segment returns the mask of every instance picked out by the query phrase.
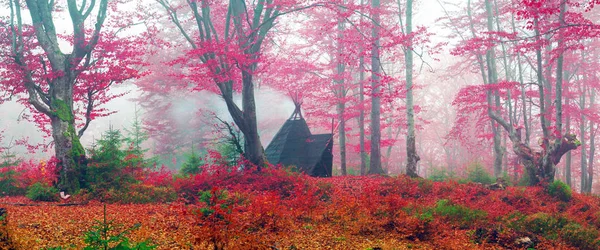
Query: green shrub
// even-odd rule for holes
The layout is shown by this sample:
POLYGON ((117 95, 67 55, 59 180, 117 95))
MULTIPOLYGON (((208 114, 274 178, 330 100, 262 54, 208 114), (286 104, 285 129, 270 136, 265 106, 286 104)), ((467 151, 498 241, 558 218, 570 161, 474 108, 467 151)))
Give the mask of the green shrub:
POLYGON ((182 166, 180 170, 180 173, 185 176, 195 174, 197 174, 201 172, 201 168, 200 168, 203 164, 202 160, 199 154, 192 150, 190 154, 186 154, 186 159, 182 166))
POLYGON ((112 233, 115 231, 115 227, 113 220, 107 221, 106 205, 104 205, 103 214, 103 221, 96 221, 96 225, 92 226, 92 230, 85 232, 84 241, 87 244, 84 250, 108 249, 117 250, 151 250, 157 248, 148 241, 145 241, 137 243, 130 243, 129 239, 126 235, 140 227, 140 224, 136 224, 132 227, 128 228, 121 232, 117 233, 112 233))
POLYGON ((438 216, 442 216, 447 218, 451 221, 457 223, 463 227, 473 223, 477 221, 485 219, 487 217, 487 213, 485 211, 472 209, 464 206, 451 204, 449 200, 443 199, 437 202, 434 210, 434 214, 438 216))
POLYGON ((495 180, 480 163, 477 162, 472 164, 468 167, 467 178, 467 180, 471 182, 486 184, 491 184, 495 182, 495 180))
POLYGON ((58 199, 58 190, 55 188, 46 184, 45 184, 38 182, 28 187, 26 195, 29 199, 36 201, 57 201, 58 199))
POLYGON ((128 192, 123 192, 119 198, 119 202, 126 203, 142 204, 147 203, 158 203, 171 202, 177 200, 177 194, 172 187, 157 187, 149 185, 136 185, 131 186, 128 192))
POLYGON ((87 170, 87 180, 92 192, 96 195, 112 188, 119 190, 125 188, 131 183, 135 182, 132 171, 124 171, 127 164, 124 162, 127 155, 126 151, 122 150, 123 144, 123 138, 120 131, 111 128, 103 134, 101 139, 97 140, 93 148, 89 150, 90 156, 90 161, 87 170))
POLYGON ((567 202, 572 199, 572 192, 569 186, 566 184, 558 180, 557 180, 548 185, 547 190, 550 195, 562 201, 567 202))
POLYGON ((433 168, 427 179, 437 182, 441 182, 452 179, 456 178, 455 173, 447 170, 443 168, 433 168))
POLYGON ((536 213, 526 217, 523 224, 522 229, 526 230, 530 232, 538 234, 550 239, 556 239, 561 228, 563 228, 568 222, 567 218, 553 216, 549 214, 545 213, 536 213))
POLYGON ((592 228, 585 228, 577 223, 572 222, 563 227, 561 234, 561 238, 565 241, 570 245, 576 248, 585 250, 590 249, 600 249, 600 242, 598 239, 599 234, 598 231, 592 228))
POLYGON ((25 188, 18 187, 17 185, 17 181, 15 177, 17 176, 17 172, 15 170, 6 168, 7 169, 3 169, 0 165, 0 196, 3 196, 24 195, 26 192, 25 188))

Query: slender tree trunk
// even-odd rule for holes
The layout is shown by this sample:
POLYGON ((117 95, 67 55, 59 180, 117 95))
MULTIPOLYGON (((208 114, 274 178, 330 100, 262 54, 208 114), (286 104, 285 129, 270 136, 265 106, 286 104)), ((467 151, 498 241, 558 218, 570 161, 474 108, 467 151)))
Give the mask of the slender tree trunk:
MULTIPOLYGON (((407 171, 407 175, 411 177, 418 177, 417 167, 417 163, 420 159, 416 151, 415 132, 414 107, 413 100, 413 61, 412 40, 409 39, 408 44, 410 45, 405 50, 406 80, 406 86, 407 92, 406 96, 407 116, 407 123, 408 127, 407 136, 407 171)), ((407 0, 406 17, 406 35, 410 35, 412 32, 412 12, 413 0, 407 0)))
MULTIPOLYGON (((561 135, 563 134, 563 130, 562 107, 562 94, 564 71, 563 73, 564 53, 564 41, 563 43, 564 35, 562 29, 559 32, 558 45, 559 55, 557 60, 556 81, 556 93, 555 97, 556 113, 556 122, 555 120, 556 127, 556 131, 561 135)), ((560 20, 561 25, 564 24, 564 17, 566 9, 566 0, 562 0, 560 7, 559 22, 560 20)), ((549 79, 546 80, 549 81, 549 79)))
MULTIPOLYGON (((562 28, 559 32, 558 46, 559 54, 557 61, 556 83, 556 87, 555 104, 556 116, 555 123, 557 132, 562 135, 563 131, 562 126, 563 126, 562 111, 562 98, 563 78, 564 74, 563 70, 564 54, 564 36, 562 28)), ((566 10, 566 0, 561 0, 559 20, 561 24, 564 24, 564 17, 566 10)))
POLYGON ((381 164, 381 152, 380 143, 381 139, 380 116, 381 107, 380 96, 380 78, 379 74, 381 69, 379 51, 379 30, 380 16, 379 12, 380 6, 380 0, 372 0, 371 6, 374 12, 371 19, 373 20, 372 37, 374 40, 371 50, 371 67, 372 71, 371 78, 372 82, 371 83, 372 90, 371 101, 372 105, 371 110, 371 153, 369 174, 384 174, 381 164))
MULTIPOLYGON (((491 120, 492 132, 493 132, 494 166, 494 173, 495 177, 502 177, 502 160, 504 151, 501 144, 501 132, 494 120, 491 120)), ((486 53, 486 59, 488 71, 488 84, 497 84, 498 80, 497 75, 496 61, 494 48, 492 46, 486 53)), ((491 0, 486 0, 487 28, 489 32, 494 32, 493 23, 493 16, 492 5, 491 0)), ((492 108, 494 105, 496 109, 500 108, 499 103, 499 96, 496 94, 492 94, 492 91, 487 91, 488 113, 492 112, 492 108), (496 101, 492 105, 492 97, 496 101)))
MULTIPOLYGON (((584 114, 582 112, 580 119, 580 140, 581 144, 580 163, 581 172, 580 185, 580 192, 585 192, 586 183, 587 179, 587 161, 585 133, 586 127, 585 128, 586 119, 584 114)), ((580 106, 582 109, 585 108, 585 103, 586 101, 585 94, 580 94, 580 106)), ((585 91, 585 87, 583 87, 579 90, 585 91)), ((583 91, 579 93, 584 93, 583 91)))
POLYGON ((359 117, 359 127, 360 159, 360 174, 365 175, 367 171, 366 163, 367 157, 367 153, 365 149, 365 130, 364 121, 365 117, 364 104, 364 89, 365 73, 364 75, 365 68, 365 64, 364 57, 362 54, 359 59, 359 93, 360 106, 359 117))
POLYGON ((337 63, 336 72, 337 70, 337 84, 335 92, 336 92, 338 99, 337 109, 338 115, 339 124, 338 129, 340 153, 341 168, 341 172, 342 176, 347 175, 346 148, 346 132, 345 134, 346 127, 345 112, 346 106, 345 99, 346 93, 346 89, 344 85, 345 82, 343 77, 345 70, 345 65, 342 58, 343 56, 343 48, 342 41, 344 38, 344 20, 340 18, 337 25, 337 39, 336 43, 337 51, 336 57, 337 63))
MULTIPOLYGON (((540 124, 542 129, 543 137, 541 144, 542 148, 547 149, 549 145, 548 138, 549 134, 548 129, 548 125, 546 107, 546 101, 545 99, 546 93, 544 89, 543 72, 542 61, 542 57, 541 46, 538 45, 536 49, 537 74, 537 83, 539 92, 540 100, 539 108, 540 110, 540 124)), ((534 28, 536 40, 539 44, 540 37, 539 22, 537 18, 534 18, 534 28)))
MULTIPOLYGON (((570 188, 572 186, 571 177, 571 172, 572 156, 572 152, 570 151, 566 154, 564 174, 565 182, 570 188)), ((566 124, 565 128, 568 134, 569 133, 570 133, 571 128, 570 127, 571 118, 569 114, 567 114, 566 119, 566 124)), ((569 103, 569 99, 567 98, 566 97, 566 101, 567 105, 569 103)))
POLYGON ((338 125, 339 140, 341 168, 341 173, 342 177, 347 175, 346 150, 346 145, 345 120, 344 116, 345 110, 345 104, 343 103, 338 103, 337 106, 338 113, 339 127, 338 125))
POLYGON ((594 123, 591 119, 590 122, 590 144, 588 165, 588 169, 586 184, 586 188, 585 192, 590 193, 592 192, 594 168, 595 145, 595 138, 594 123))
MULTIPOLYGON (((367 153, 365 149, 365 109, 364 104, 365 99, 364 95, 365 67, 365 59, 363 54, 364 53, 360 53, 359 60, 359 98, 360 104, 359 119, 358 123, 359 129, 360 165, 360 175, 363 176, 367 173, 367 166, 366 162, 367 158, 367 153)), ((361 52, 365 51, 364 50, 364 46, 360 45, 361 52)), ((364 6, 364 0, 361 0, 360 6, 364 6)), ((363 15, 360 18, 361 25, 363 21, 363 15)))
MULTIPOLYGON (((589 143, 590 147, 589 152, 588 169, 586 184, 586 190, 584 190, 588 193, 592 193, 593 182, 594 168, 595 146, 595 133, 596 135, 595 124, 594 122, 591 118, 589 122, 590 134, 590 141, 589 143)), ((590 88, 590 106, 593 106, 595 103, 595 90, 594 88, 590 88)))

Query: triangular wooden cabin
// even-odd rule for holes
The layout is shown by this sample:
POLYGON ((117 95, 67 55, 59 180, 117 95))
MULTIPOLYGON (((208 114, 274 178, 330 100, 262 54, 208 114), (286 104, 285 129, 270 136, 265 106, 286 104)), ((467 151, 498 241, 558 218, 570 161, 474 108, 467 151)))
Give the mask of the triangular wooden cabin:
POLYGON ((273 164, 281 164, 285 166, 295 166, 301 171, 311 176, 326 177, 332 176, 332 163, 333 159, 332 150, 333 145, 332 134, 311 134, 309 128, 300 111, 300 104, 295 101, 296 108, 294 112, 288 120, 282 126, 266 149, 265 153, 268 161, 273 164))

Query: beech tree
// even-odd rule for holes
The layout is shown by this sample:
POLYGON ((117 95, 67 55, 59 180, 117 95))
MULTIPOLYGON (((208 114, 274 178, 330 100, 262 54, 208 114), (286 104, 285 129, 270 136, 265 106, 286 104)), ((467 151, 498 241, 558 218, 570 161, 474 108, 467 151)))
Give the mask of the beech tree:
POLYGON ((219 92, 226 104, 229 112, 236 125, 244 135, 244 144, 245 157, 260 170, 265 163, 264 150, 260 140, 257 126, 255 96, 254 98, 256 72, 261 61, 261 52, 266 38, 280 16, 314 6, 310 4, 301 5, 302 2, 262 0, 251 3, 244 0, 218 1, 195 0, 181 1, 157 0, 166 12, 169 18, 175 25, 191 49, 185 58, 181 58, 179 62, 192 64, 195 68, 195 82, 202 88, 215 90, 205 84, 209 81, 214 82, 219 92), (239 90, 241 84, 242 106, 236 104, 233 97, 234 91, 239 90), (188 20, 195 23, 192 28, 187 25, 188 20), (200 74, 207 74, 209 78, 202 78, 200 74))
POLYGON ((9 0, 10 15, 7 20, 0 21, 0 33, 2 66, 5 79, 0 79, 0 88, 8 99, 16 98, 33 111, 33 119, 43 126, 49 124, 56 157, 60 163, 60 176, 58 186, 62 191, 73 192, 79 188, 85 166, 85 151, 79 140, 93 119, 110 113, 98 106, 117 96, 106 93, 110 86, 138 76, 136 65, 140 65, 140 52, 132 48, 139 45, 139 41, 129 40, 117 35, 119 29, 124 30, 129 19, 123 19, 119 22, 114 22, 117 29, 103 30, 111 3, 107 0, 84 2, 72 0, 59 3, 43 0, 26 0, 25 5, 31 19, 30 26, 23 18, 23 3, 19 0, 9 0), (72 33, 66 33, 59 29, 58 18, 64 13, 68 15, 67 21, 72 27, 72 33), (70 44, 72 48, 71 52, 66 52, 63 43, 70 44), (78 102, 83 110, 76 109, 78 102), (86 26, 93 22, 91 29, 86 26), (83 122, 77 125, 78 120, 83 122))
POLYGON ((381 70, 380 59, 381 61, 380 52, 380 33, 379 35, 380 29, 380 0, 372 0, 371 3, 372 12, 371 17, 373 23, 372 30, 371 59, 371 126, 370 159, 369 174, 384 174, 381 163, 381 117, 380 119, 381 106, 380 91, 381 87, 380 74, 381 70))
POLYGON ((406 27, 405 34, 409 37, 408 41, 408 45, 405 49, 406 88, 407 92, 406 100, 407 112, 407 123, 408 127, 406 143, 407 143, 407 175, 414 177, 418 177, 417 168, 417 163, 420 159, 416 151, 414 111, 413 96, 413 56, 412 39, 410 38, 412 31, 412 22, 413 0, 408 0, 406 8, 406 27))
MULTIPOLYGON (((595 38, 597 32, 591 32, 592 22, 581 14, 590 7, 559 0, 553 0, 534 2, 529 1, 507 2, 500 1, 501 4, 487 0, 479 3, 473 12, 467 13, 468 24, 453 25, 463 42, 452 52, 458 55, 477 58, 476 62, 482 62, 481 52, 485 51, 486 58, 485 65, 478 64, 486 87, 469 86, 459 93, 455 102, 470 110, 486 110, 486 117, 492 120, 492 131, 496 122, 506 132, 514 153, 524 165, 531 184, 546 183, 554 179, 557 165, 564 154, 579 147, 582 142, 577 139, 570 124, 572 113, 567 113, 566 130, 565 125, 564 103, 569 103, 573 96, 562 94, 567 88, 568 75, 577 75, 577 67, 570 67, 565 71, 564 56, 582 48, 581 44, 582 38, 595 38), (474 38, 467 38, 458 30, 462 27, 478 24, 485 27, 486 33, 472 32, 474 38), (504 32, 500 20, 501 15, 513 19, 504 28, 514 33, 504 32), (540 136, 539 143, 540 150, 529 144, 530 136, 540 136), (503 56, 501 67, 494 62, 499 48, 503 56), (529 71, 533 77, 530 84, 525 77, 525 71, 529 71), (508 53, 507 45, 512 45, 514 53, 508 53), (504 69, 504 80, 497 73, 504 69), (539 126, 535 127, 534 117, 539 119, 539 126), (480 99, 482 92, 486 94, 486 100, 480 99), (511 61, 513 65, 515 73, 511 73, 511 61), (474 92, 469 94, 467 88, 474 92), (467 96, 475 97, 468 100, 467 96)), ((584 92, 578 92, 578 96, 589 96, 584 92)), ((497 148, 498 140, 494 138, 494 148, 497 148)), ((494 163, 496 175, 499 168, 494 163)))

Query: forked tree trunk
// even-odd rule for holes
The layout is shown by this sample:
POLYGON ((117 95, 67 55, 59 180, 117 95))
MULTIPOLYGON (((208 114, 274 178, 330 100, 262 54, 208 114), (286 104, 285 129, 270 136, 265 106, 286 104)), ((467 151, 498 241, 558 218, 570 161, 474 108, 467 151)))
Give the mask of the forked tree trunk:
POLYGON ((21 1, 10 1, 11 17, 11 26, 15 32, 12 35, 12 49, 16 63, 23 68, 25 77, 24 86, 27 90, 29 103, 38 111, 50 118, 55 149, 55 154, 60 169, 58 181, 59 190, 71 193, 79 189, 82 181, 85 162, 85 152, 79 140, 86 127, 77 132, 75 128, 75 122, 73 110, 73 87, 79 74, 85 69, 90 66, 89 61, 91 54, 98 42, 108 6, 108 0, 101 0, 97 6, 94 1, 89 5, 77 6, 76 1, 69 1, 66 10, 69 14, 73 29, 72 40, 73 49, 69 54, 61 51, 53 15, 56 8, 52 5, 53 1, 35 0, 25 0, 35 32, 35 37, 44 54, 39 56, 44 65, 44 70, 51 70, 56 77, 41 80, 33 78, 34 72, 25 64, 21 10, 22 6, 21 1), (97 12, 92 35, 86 38, 86 20, 95 8, 97 12), (47 87, 43 87, 38 81, 47 81, 47 87), (16 18, 17 24, 13 23, 16 18))
POLYGON ((556 166, 564 154, 579 147, 581 143, 574 134, 566 134, 554 141, 548 141, 549 147, 541 151, 536 151, 522 142, 521 137, 521 131, 512 127, 498 115, 494 112, 490 113, 490 117, 496 121, 509 133, 509 137, 513 145, 513 151, 520 159, 527 170, 527 175, 529 173, 530 185, 546 184, 554 181, 555 172, 556 166))

